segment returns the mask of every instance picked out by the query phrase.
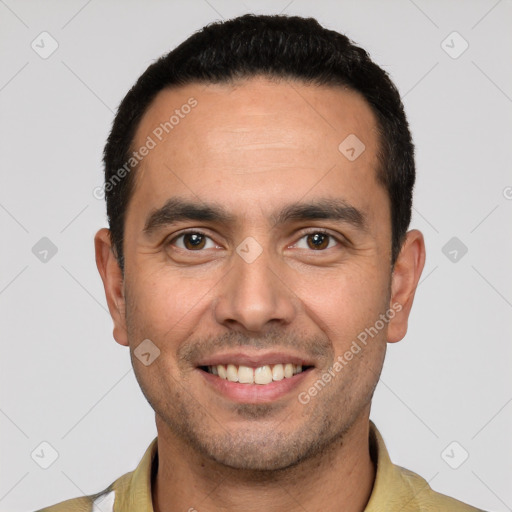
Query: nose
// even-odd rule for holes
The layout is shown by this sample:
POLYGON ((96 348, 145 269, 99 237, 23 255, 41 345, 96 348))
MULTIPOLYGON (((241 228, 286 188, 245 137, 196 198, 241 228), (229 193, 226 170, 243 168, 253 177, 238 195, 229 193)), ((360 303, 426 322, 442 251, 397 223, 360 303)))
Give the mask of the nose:
POLYGON ((237 253, 233 255, 233 264, 219 288, 219 294, 215 303, 215 315, 217 322, 232 329, 244 330, 255 333, 259 333, 277 325, 286 325, 291 323, 296 315, 298 299, 292 290, 294 285, 290 282, 289 268, 287 265, 288 273, 276 258, 272 262, 267 250, 263 251, 254 261, 246 260, 237 253))

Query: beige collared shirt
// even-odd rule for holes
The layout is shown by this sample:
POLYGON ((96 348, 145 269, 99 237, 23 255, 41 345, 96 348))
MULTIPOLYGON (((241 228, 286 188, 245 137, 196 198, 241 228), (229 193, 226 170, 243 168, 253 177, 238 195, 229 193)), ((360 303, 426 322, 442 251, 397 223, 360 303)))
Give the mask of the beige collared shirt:
MULTIPOLYGON (((482 512, 481 510, 436 492, 432 490, 426 480, 414 473, 392 463, 382 437, 373 422, 370 420, 370 451, 372 459, 376 464, 376 477, 369 501, 363 512, 482 512)), ((150 444, 136 469, 120 477, 106 489, 97 494, 68 500, 40 510, 40 512, 153 512, 151 486, 152 469, 157 453, 157 437, 150 444)))

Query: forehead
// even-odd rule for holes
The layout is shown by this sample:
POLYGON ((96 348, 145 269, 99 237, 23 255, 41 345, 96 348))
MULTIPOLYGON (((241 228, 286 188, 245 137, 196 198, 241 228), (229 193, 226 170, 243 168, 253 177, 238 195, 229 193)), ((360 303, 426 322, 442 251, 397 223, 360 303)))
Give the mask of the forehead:
POLYGON ((354 133, 365 139, 366 146, 371 146, 376 136, 376 120, 366 100, 357 92, 341 87, 306 85, 300 82, 282 79, 278 81, 259 76, 229 84, 192 84, 160 91, 152 102, 142 118, 136 134, 136 142, 142 142, 145 137, 152 134, 157 141, 172 136, 178 144, 186 138, 189 142, 187 148, 197 146, 206 151, 227 133, 237 143, 235 147, 243 146, 244 141, 250 137, 252 144, 269 144, 273 138, 275 147, 279 148, 279 143, 288 145, 300 142, 311 142, 306 146, 318 146, 321 139, 334 145, 336 150, 342 136, 354 133), (194 132, 203 134, 202 140, 194 139, 194 132), (294 130, 283 132, 282 128, 292 126, 294 130), (257 133, 257 128, 264 129, 257 133))
POLYGON ((316 190, 324 196, 326 191, 343 190, 345 198, 359 194, 366 188, 378 186, 375 178, 378 165, 378 132, 375 116, 364 98, 356 92, 338 87, 307 85, 299 82, 256 77, 231 84, 191 84, 161 91, 148 108, 139 125, 133 145, 134 150, 150 143, 152 148, 141 161, 136 171, 135 190, 142 200, 163 204, 169 195, 170 187, 188 196, 212 197, 221 193, 227 183, 237 199, 253 199, 260 193, 270 202, 293 192, 295 200, 309 188, 314 195, 316 190), (347 158, 346 149, 350 157, 364 149, 356 159, 347 158))

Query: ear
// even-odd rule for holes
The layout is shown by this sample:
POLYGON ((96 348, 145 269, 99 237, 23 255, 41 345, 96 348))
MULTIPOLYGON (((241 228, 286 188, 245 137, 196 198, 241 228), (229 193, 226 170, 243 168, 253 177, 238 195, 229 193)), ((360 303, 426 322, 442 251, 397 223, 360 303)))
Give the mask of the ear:
POLYGON ((425 246, 423 236, 421 232, 417 230, 411 230, 407 234, 399 255, 395 263, 392 275, 391 289, 390 308, 397 314, 389 321, 387 334, 388 342, 396 342, 402 340, 407 331, 408 319, 412 306, 415 293, 425 262, 425 246))
POLYGON ((103 228, 97 232, 94 240, 96 261, 97 267, 103 282, 106 297, 109 310, 114 323, 113 335, 115 340, 121 345, 128 346, 128 340, 126 328, 124 288, 124 279, 117 259, 113 249, 109 229, 103 228))

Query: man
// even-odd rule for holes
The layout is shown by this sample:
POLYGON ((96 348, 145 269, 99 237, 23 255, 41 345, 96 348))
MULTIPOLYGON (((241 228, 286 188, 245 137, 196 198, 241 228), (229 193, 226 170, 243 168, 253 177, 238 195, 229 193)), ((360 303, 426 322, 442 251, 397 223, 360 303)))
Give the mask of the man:
POLYGON ((97 265, 103 281, 117 343, 129 347, 136 378, 155 413, 158 437, 151 443, 136 470, 123 476, 98 494, 67 501, 44 510, 185 511, 280 510, 333 511, 476 511, 473 507, 434 492, 422 477, 392 464, 380 433, 369 419, 371 400, 382 369, 387 344, 401 340, 406 334, 408 317, 425 259, 424 239, 418 230, 408 231, 415 174, 412 142, 399 94, 387 75, 343 35, 323 28, 314 20, 295 17, 247 15, 227 22, 209 25, 148 68, 121 103, 105 149, 105 190, 110 229, 99 230, 95 239, 97 265))

